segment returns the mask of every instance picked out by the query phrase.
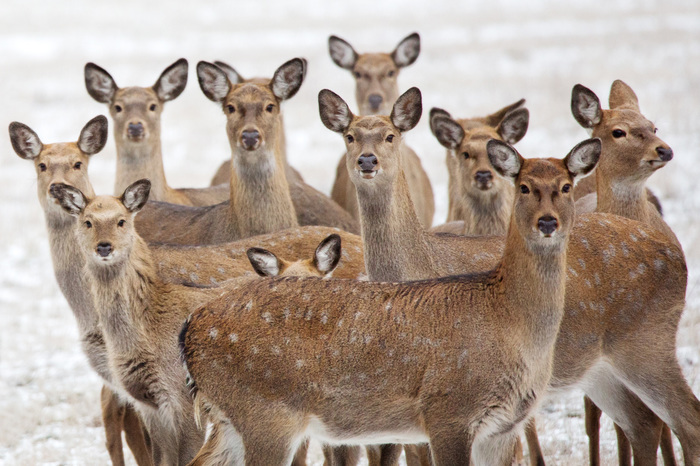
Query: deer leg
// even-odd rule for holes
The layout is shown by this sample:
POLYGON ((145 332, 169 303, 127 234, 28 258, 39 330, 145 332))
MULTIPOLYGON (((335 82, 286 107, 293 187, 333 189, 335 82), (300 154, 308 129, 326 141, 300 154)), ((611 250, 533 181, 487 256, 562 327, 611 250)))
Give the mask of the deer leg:
POLYGON ((660 443, 663 458, 665 466, 675 466, 677 465, 674 452, 673 443, 673 439, 670 428, 667 424, 664 424, 662 431, 661 440, 661 445, 660 443))
POLYGON ((398 466, 398 462, 402 451, 402 445, 390 444, 385 444, 381 445, 373 446, 367 448, 367 452, 370 466, 398 466), (370 451, 372 451, 373 456, 370 458, 370 451))
MULTIPOLYGON (((432 454, 432 461, 435 466, 467 466, 470 464, 471 450, 473 437, 461 431, 449 433, 443 431, 430 436, 430 450, 432 454)), ((498 464, 494 462, 491 464, 498 464)))
POLYGON ((600 420, 602 412, 592 401, 588 396, 584 396, 585 426, 587 435, 589 439, 589 462, 590 466, 599 466, 600 464, 599 439, 600 425, 600 420))
POLYGON ((536 426, 535 416, 533 416, 528 421, 525 427, 525 435, 528 446, 530 463, 531 466, 545 466, 545 462, 539 441, 536 426))
POLYGON ((614 424, 617 439, 618 451, 618 462, 619 466, 631 466, 632 464, 631 446, 629 441, 623 430, 616 424, 614 424))
POLYGON ((105 431, 106 445, 111 461, 114 466, 124 466, 124 460, 121 434, 123 425, 124 408, 117 395, 106 386, 104 384, 101 390, 101 406, 103 423, 105 431))
POLYGON ((359 461, 361 454, 361 448, 358 446, 336 446, 324 445, 323 449, 324 459, 324 466, 355 466, 359 461))
POLYGON ((493 434, 481 437, 474 442, 473 455, 475 464, 488 464, 504 466, 512 466, 517 442, 519 436, 518 429, 512 429, 511 431, 501 434, 493 434))
POLYGON ((309 440, 307 439, 300 445, 295 454, 292 462, 292 466, 306 466, 306 460, 309 444, 309 440))
POLYGON ((136 461, 139 466, 149 466, 153 465, 151 450, 147 442, 143 426, 132 405, 124 405, 123 425, 126 441, 136 461))
POLYGON ((215 466, 225 464, 232 464, 239 465, 244 463, 244 450, 242 440, 240 436, 228 420, 224 421, 219 420, 214 423, 208 438, 195 457, 187 466, 215 466))
POLYGON ((428 444, 414 444, 412 445, 404 445, 404 448, 407 466, 432 466, 430 449, 428 444))

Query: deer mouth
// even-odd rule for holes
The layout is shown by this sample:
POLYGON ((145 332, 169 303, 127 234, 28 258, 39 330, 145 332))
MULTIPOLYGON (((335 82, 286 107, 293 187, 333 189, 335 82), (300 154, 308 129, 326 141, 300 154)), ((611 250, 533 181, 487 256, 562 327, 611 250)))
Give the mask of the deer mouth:
POLYGON ((372 179, 376 176, 377 170, 372 170, 360 170, 362 178, 365 179, 372 179))
POLYGON ((659 159, 655 159, 657 160, 651 160, 647 162, 649 166, 652 170, 656 170, 664 166, 669 162, 659 159))

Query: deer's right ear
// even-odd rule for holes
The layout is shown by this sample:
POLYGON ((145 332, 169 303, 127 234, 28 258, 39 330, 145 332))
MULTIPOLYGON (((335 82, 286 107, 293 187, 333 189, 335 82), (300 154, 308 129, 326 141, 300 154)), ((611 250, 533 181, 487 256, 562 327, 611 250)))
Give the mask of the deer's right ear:
POLYGON ((79 216, 83 211, 87 205, 88 201, 84 194, 78 189, 72 186, 61 183, 54 183, 49 187, 49 192, 52 197, 57 200, 60 206, 67 212, 73 216, 79 216))
POLYGON ((509 179, 515 179, 518 175, 522 167, 523 159, 513 147, 506 143, 495 139, 490 139, 487 144, 487 152, 490 162, 496 171, 502 176, 509 179))
POLYGON ((337 266, 341 257, 341 237, 336 234, 331 234, 319 243, 314 255, 313 263, 317 270, 324 275, 327 275, 333 271, 337 266))
POLYGON ((448 116, 440 114, 431 119, 431 130, 434 135, 441 144, 448 149, 457 149, 463 140, 465 134, 463 128, 455 121, 448 116))
POLYGON ((589 89, 577 83, 572 90, 571 108, 574 118, 585 128, 592 128, 601 122, 602 116, 602 109, 600 101, 596 95, 589 89))
POLYGON ((16 153, 22 158, 28 160, 32 160, 39 156, 43 147, 43 146, 37 134, 30 127, 18 122, 12 122, 9 126, 9 133, 12 146, 16 153))
POLYGON ((93 63, 86 63, 84 70, 84 75, 86 88, 89 95, 99 102, 104 103, 111 103, 118 88, 114 80, 107 71, 93 63))
POLYGON ((319 98, 318 96, 320 117, 324 125, 332 131, 342 133, 346 131, 353 119, 353 115, 345 101, 339 96, 328 89, 324 89, 319 92, 319 98))
POLYGON ((391 54, 391 57, 397 67, 402 68, 410 65, 415 62, 420 52, 420 38, 419 34, 414 32, 402 40, 391 54))
POLYGON ((247 249, 246 253, 253 268, 258 275, 265 277, 270 277, 279 275, 280 271, 280 262, 276 255, 266 249, 255 247, 247 249))
POLYGON ((172 100, 178 97, 184 90, 187 84, 188 76, 188 63, 186 59, 181 58, 164 70, 154 85, 153 88, 160 100, 164 102, 172 100))
POLYGON ((358 59, 358 55, 352 46, 344 40, 331 34, 328 41, 330 55, 335 64, 344 69, 352 70, 358 59))
POLYGON ((200 87, 207 98, 217 103, 222 103, 229 93, 231 88, 231 84, 225 71, 213 64, 204 61, 200 61, 197 66, 197 74, 200 87))
POLYGON ((106 117, 102 115, 99 115, 88 122, 81 131, 78 142, 78 146, 82 152, 88 155, 92 155, 101 151, 105 146, 108 136, 108 121, 106 117))
POLYGON ((588 174, 594 169, 598 162, 602 151, 602 144, 600 138, 591 138, 577 144, 565 158, 564 163, 575 181, 580 178, 588 174))
POLYGON ((407 131, 415 127, 421 118, 422 110, 422 98, 420 90, 416 87, 412 87, 398 98, 393 107, 390 118, 395 127, 402 132, 407 131))
POLYGON ((140 211, 146 203, 150 192, 151 182, 147 179, 141 179, 133 183, 126 188, 120 199, 123 204, 129 212, 134 213, 140 211))
POLYGON ((523 138, 527 131, 529 124, 529 112, 527 108, 519 108, 506 114, 497 127, 497 131, 504 141, 510 144, 515 144, 523 138))
POLYGON ((225 72, 229 80, 233 84, 238 84, 243 83, 244 79, 233 67, 226 63, 221 61, 215 61, 214 64, 215 65, 225 72))

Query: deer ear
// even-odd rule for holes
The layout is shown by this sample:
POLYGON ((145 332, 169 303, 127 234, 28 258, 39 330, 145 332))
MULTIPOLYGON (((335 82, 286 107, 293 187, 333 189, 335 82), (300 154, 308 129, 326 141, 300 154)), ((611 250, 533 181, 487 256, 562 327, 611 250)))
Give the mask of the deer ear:
POLYGON ((433 119, 439 116, 444 116, 450 118, 452 118, 450 114, 445 110, 441 108, 434 107, 430 109, 429 115, 431 130, 432 132, 433 120, 433 119))
POLYGON ((448 149, 457 149, 462 142, 465 134, 461 125, 449 117, 442 114, 439 114, 431 119, 431 130, 434 135, 441 144, 448 149))
POLYGON ((281 266, 280 262, 276 255, 269 251, 262 248, 254 247, 248 249, 246 253, 253 268, 258 275, 265 277, 277 276, 280 272, 281 266))
POLYGON ((229 80, 232 84, 236 84, 243 83, 244 79, 233 67, 226 63, 221 61, 215 61, 214 64, 215 65, 225 72, 229 80))
POLYGON ((89 95, 99 102, 104 103, 111 103, 118 88, 114 80, 107 71, 93 63, 86 63, 84 70, 84 75, 86 88, 89 95))
POLYGON ((200 87, 207 98, 217 103, 222 103, 230 91, 231 85, 226 73, 221 69, 215 65, 204 61, 200 61, 197 66, 197 74, 200 87))
POLYGON ((342 68, 352 70, 358 59, 358 55, 350 44, 337 36, 331 35, 328 41, 330 55, 335 64, 342 68))
POLYGON ((527 131, 529 123, 529 111, 525 108, 519 108, 506 114, 505 116, 498 126, 497 131, 504 141, 510 144, 515 144, 523 138, 527 131))
POLYGON ((338 265, 341 255, 341 237, 336 234, 331 234, 319 244, 314 254, 313 263, 317 270, 324 275, 330 274, 338 265))
POLYGON ((184 90, 186 86, 188 78, 188 63, 186 59, 182 58, 165 69, 154 85, 153 89, 157 94, 159 99, 164 102, 172 100, 178 97, 184 90))
POLYGON ((141 179, 133 183, 126 188, 120 199, 123 204, 129 212, 134 213, 140 211, 147 202, 151 187, 151 182, 147 179, 141 179))
POLYGON ((390 118, 395 127, 402 132, 408 131, 416 126, 420 119, 422 112, 422 98, 420 90, 414 86, 399 97, 393 107, 390 118))
POLYGON ((420 52, 420 37, 418 33, 412 33, 401 41, 396 48, 391 54, 391 57, 397 67, 401 68, 410 65, 415 62, 420 52))
POLYGON ((55 199, 56 199, 61 207, 72 216, 79 216, 83 211, 88 203, 88 201, 84 194, 78 189, 72 186, 61 183, 55 183, 50 186, 49 191, 50 195, 55 199))
POLYGON ((43 146, 37 134, 30 128, 22 123, 16 122, 12 122, 9 126, 9 133, 12 146, 16 153, 22 158, 28 160, 32 160, 39 156, 43 147, 43 146))
POLYGON ((592 138, 583 141, 576 145, 564 159, 564 163, 575 181, 579 178, 583 177, 588 174, 594 169, 598 162, 602 151, 602 144, 600 138, 592 138))
POLYGON ((273 94, 280 100, 285 100, 291 98, 297 93, 303 82, 306 71, 306 60, 299 58, 295 58, 285 63, 276 70, 271 81, 271 86, 273 94))
POLYGON ((108 121, 106 117, 102 115, 99 115, 88 122, 81 131, 78 142, 77 144, 81 151, 88 155, 93 155, 101 151, 105 146, 108 136, 108 121))
POLYGON ((601 122, 602 116, 602 109, 600 101, 596 95, 589 89, 577 83, 573 88, 572 93, 571 108, 574 118, 585 128, 592 128, 601 122))
POLYGON ((503 177, 511 179, 515 179, 518 175, 522 167, 523 159, 513 147, 506 143, 495 139, 490 139, 487 144, 487 152, 489 160, 496 171, 503 177))
POLYGON ((350 110, 346 102, 339 96, 333 92, 327 89, 323 89, 319 93, 318 97, 320 118, 325 126, 332 131, 342 133, 346 131, 350 125, 354 116, 350 110))
POLYGON ((635 111, 641 113, 639 108, 638 99, 634 91, 627 84, 620 80, 616 80, 612 83, 609 99, 609 105, 611 109, 616 108, 627 108, 635 111))

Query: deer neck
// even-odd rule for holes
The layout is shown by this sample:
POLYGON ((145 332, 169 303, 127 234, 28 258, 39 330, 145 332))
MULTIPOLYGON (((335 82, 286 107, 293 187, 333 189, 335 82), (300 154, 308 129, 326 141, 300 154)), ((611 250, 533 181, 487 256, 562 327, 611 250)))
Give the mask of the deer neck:
POLYGON ((167 201, 168 193, 171 189, 167 184, 163 164, 159 127, 147 140, 140 143, 132 143, 117 137, 117 172, 115 182, 115 193, 120 194, 132 183, 143 178, 148 178, 151 183, 150 200, 161 201, 167 201))
POLYGON ((269 233, 298 226, 296 212, 290 195, 289 186, 285 173, 285 164, 279 135, 272 145, 265 145, 255 151, 248 151, 232 143, 231 184, 231 192, 229 210, 230 224, 235 226, 239 238, 269 233))
POLYGON ((496 191, 491 193, 478 193, 475 195, 466 194, 464 202, 469 207, 464 210, 465 222, 465 229, 463 234, 475 236, 504 235, 506 234, 510 220, 513 201, 513 193, 511 189, 501 192, 496 191))
POLYGON ((438 277, 432 258, 432 251, 419 221, 412 201, 410 197, 407 182, 404 174, 401 169, 395 182, 384 186, 360 184, 356 185, 364 251, 365 262, 369 279, 376 281, 405 281, 438 277))

